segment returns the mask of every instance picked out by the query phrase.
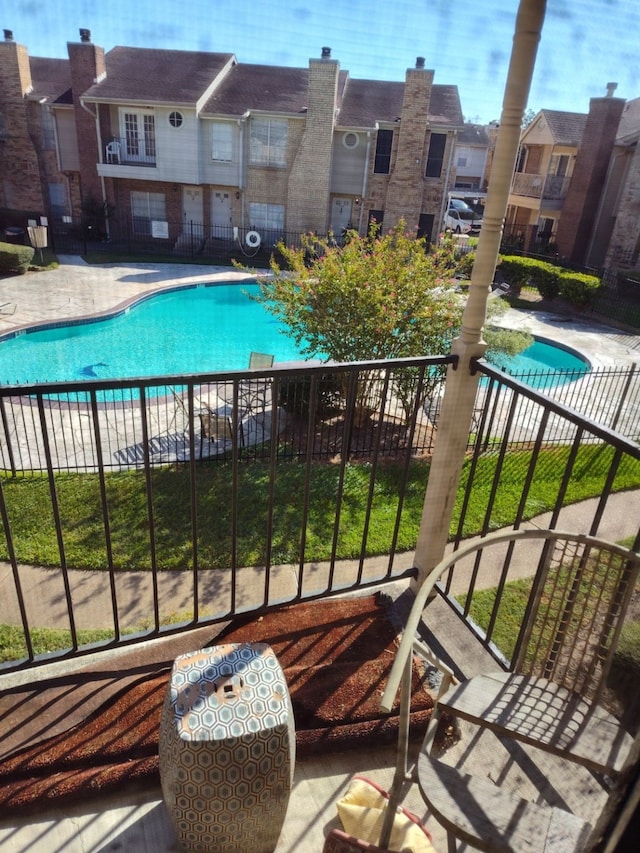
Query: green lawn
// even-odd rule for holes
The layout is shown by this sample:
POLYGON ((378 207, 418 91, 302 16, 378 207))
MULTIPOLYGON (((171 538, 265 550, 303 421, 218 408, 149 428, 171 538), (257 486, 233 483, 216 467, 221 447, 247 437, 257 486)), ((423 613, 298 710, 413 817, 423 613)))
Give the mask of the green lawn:
MULTIPOLYGON (((99 477, 91 474, 59 474, 55 480, 68 567, 102 569, 108 567, 99 477)), ((3 487, 18 562, 55 567, 60 559, 47 477, 41 476, 4 478, 3 487)), ((107 513, 115 568, 125 570, 150 568, 150 530, 144 472, 121 472, 106 475, 107 513)), ((150 472, 157 568, 163 569, 189 568, 193 563, 189 468, 162 468, 150 472)), ((195 510, 198 522, 198 558, 200 568, 225 568, 230 566, 232 470, 230 463, 197 467, 195 510)), ((480 460, 463 526, 465 537, 481 531, 488 515, 491 529, 512 524, 515 510, 520 500, 530 458, 530 452, 510 453, 497 486, 493 485, 497 457, 489 454, 480 460)), ((268 527, 269 471, 267 463, 253 462, 240 466, 237 532, 237 565, 259 565, 265 562, 268 527)), ((284 461, 277 466, 271 539, 271 563, 296 562, 299 557, 305 470, 303 465, 284 461)), ((339 468, 328 465, 316 465, 311 468, 310 503, 305 533, 306 561, 317 561, 331 557, 335 520, 335 502, 339 487, 339 468)), ((367 464, 353 464, 346 467, 337 543, 337 558, 353 558, 361 554, 371 467, 367 464)), ((388 553, 392 543, 402 472, 401 463, 378 467, 373 492, 373 500, 365 550, 371 555, 388 553)), ((585 445, 579 452, 566 498, 566 504, 599 495, 603 489, 612 456, 611 448, 585 445)), ((541 453, 524 514, 529 518, 553 507, 558 493, 558 472, 564 469, 569 451, 562 448, 541 453)), ((415 548, 429 466, 423 462, 413 462, 410 469, 397 545, 398 551, 415 548)), ((640 463, 626 457, 613 485, 616 491, 640 487, 640 463)), ((458 499, 451 530, 456 531, 462 502, 458 499)), ((9 555, 0 547, 0 560, 9 555)), ((470 468, 465 466, 463 485, 470 468)))

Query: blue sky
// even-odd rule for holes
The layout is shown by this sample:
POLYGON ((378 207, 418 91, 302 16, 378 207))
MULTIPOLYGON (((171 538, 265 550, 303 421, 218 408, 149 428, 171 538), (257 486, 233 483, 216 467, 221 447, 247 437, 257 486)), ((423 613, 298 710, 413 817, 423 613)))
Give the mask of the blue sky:
MULTIPOLYGON (((147 0, 13 0, 3 5, 1 27, 13 30, 16 41, 27 46, 32 56, 66 57, 66 42, 78 40, 79 27, 91 29, 93 41, 108 50, 116 45, 233 52, 241 62, 307 67, 309 58, 319 56, 323 45, 332 47, 332 57, 354 77, 403 81, 407 67, 413 67, 417 56, 425 56, 427 67, 435 70, 435 82, 458 85, 465 119, 482 123, 499 118, 518 0, 333 0, 329 3, 303 0, 147 0)), ((636 0, 548 0, 546 17, 529 104, 534 111, 545 108, 588 112, 589 98, 605 95, 607 82, 618 82, 616 95, 628 99, 640 97, 640 60, 639 55, 640 3, 636 0)))

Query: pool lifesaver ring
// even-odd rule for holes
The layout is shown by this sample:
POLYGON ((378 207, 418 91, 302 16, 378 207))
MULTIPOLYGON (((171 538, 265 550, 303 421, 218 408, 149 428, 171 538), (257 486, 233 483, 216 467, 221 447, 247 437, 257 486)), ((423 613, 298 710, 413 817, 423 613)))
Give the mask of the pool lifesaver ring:
POLYGON ((257 231, 252 230, 247 233, 245 239, 246 245, 250 248, 259 248, 261 241, 261 237, 257 231))

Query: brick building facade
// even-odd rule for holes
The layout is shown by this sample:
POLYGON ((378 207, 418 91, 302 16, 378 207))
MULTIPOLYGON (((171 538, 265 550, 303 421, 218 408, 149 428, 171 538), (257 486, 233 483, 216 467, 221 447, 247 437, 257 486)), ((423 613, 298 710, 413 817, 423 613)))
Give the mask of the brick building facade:
POLYGON ((54 223, 108 215, 102 226, 111 235, 124 225, 166 246, 179 242, 186 231, 197 231, 203 241, 233 235, 242 240, 253 230, 266 242, 296 232, 337 233, 350 226, 365 234, 372 218, 389 228, 401 219, 430 238, 440 228, 455 179, 455 136, 464 123, 456 85, 434 85, 434 74, 420 57, 403 82, 353 80, 326 48, 303 69, 239 64, 233 54, 118 48, 107 52, 92 42, 89 30, 80 30, 80 40, 67 45, 69 60, 30 59, 26 47, 17 44, 8 30, 0 44, 0 132, 4 154, 0 166, 0 207, 47 216, 54 223))

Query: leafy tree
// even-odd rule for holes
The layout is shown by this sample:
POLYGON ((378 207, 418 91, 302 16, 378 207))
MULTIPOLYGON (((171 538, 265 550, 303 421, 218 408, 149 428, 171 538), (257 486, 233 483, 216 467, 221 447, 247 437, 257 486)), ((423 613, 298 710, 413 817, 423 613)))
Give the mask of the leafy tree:
MULTIPOLYGON (((460 326, 465 298, 455 277, 459 263, 453 239, 446 240, 428 252, 426 241, 406 232, 404 221, 382 235, 376 225, 365 238, 352 231, 347 232, 344 245, 339 247, 333 239, 321 239, 311 235, 303 236, 300 247, 291 247, 279 242, 277 248, 282 260, 270 259, 271 277, 257 275, 262 290, 256 298, 286 326, 303 355, 345 362, 447 354, 460 326)), ((417 370, 408 368, 394 374, 392 390, 401 403, 408 419, 415 400, 417 370)), ((362 412, 372 407, 374 380, 363 382, 357 391, 357 405, 362 412)), ((431 394, 442 377, 442 369, 433 369, 427 377, 425 395, 431 394)))
POLYGON ((273 278, 259 277, 261 292, 257 299, 286 326, 303 354, 316 357, 321 354, 340 362, 446 353, 461 321, 462 300, 451 285, 456 263, 452 252, 427 253, 424 239, 416 239, 405 231, 401 223, 382 236, 374 228, 368 238, 349 231, 344 247, 337 246, 329 239, 319 239, 312 235, 303 235, 301 248, 288 247, 281 242, 277 247, 286 265, 284 269, 273 256, 270 263, 273 278))

